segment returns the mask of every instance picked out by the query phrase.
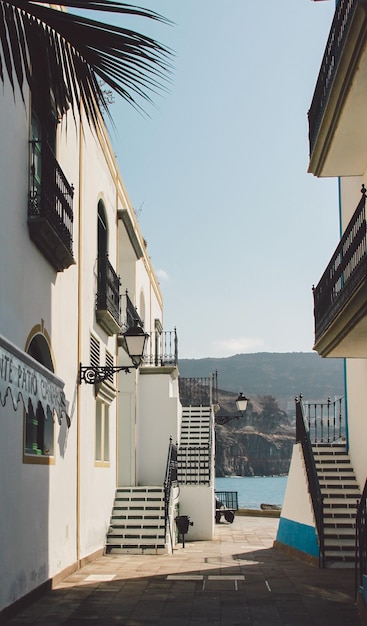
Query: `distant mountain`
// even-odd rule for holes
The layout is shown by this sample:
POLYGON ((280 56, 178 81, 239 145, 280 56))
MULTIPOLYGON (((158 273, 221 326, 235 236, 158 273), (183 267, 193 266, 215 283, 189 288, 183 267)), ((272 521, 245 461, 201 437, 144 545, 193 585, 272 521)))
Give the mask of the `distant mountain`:
POLYGON ((293 403, 295 397, 302 393, 304 401, 325 402, 328 397, 344 396, 344 386, 343 359, 325 359, 314 353, 292 352, 294 353, 265 353, 239 354, 225 358, 179 359, 179 376, 191 378, 210 376, 213 372, 218 371, 218 385, 220 389, 237 393, 241 391, 247 396, 256 395, 264 396, 271 395, 277 399, 281 407, 286 410, 289 403, 293 403))

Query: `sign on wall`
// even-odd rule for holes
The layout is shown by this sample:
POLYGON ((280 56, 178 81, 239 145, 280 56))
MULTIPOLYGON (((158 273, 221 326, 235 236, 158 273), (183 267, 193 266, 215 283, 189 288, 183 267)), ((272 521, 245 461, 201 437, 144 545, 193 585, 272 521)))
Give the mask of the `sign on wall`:
POLYGON ((69 427, 70 420, 67 414, 67 406, 64 391, 64 382, 41 364, 0 335, 0 405, 5 406, 6 400, 10 395, 15 411, 21 400, 26 411, 30 400, 35 412, 40 402, 46 415, 48 409, 56 413, 59 423, 65 418, 69 427))

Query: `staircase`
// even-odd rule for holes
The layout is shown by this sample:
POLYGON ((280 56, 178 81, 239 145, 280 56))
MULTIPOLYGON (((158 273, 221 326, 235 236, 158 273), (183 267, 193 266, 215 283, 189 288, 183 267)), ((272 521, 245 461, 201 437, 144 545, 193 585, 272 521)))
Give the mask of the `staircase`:
POLYGON ((117 489, 106 543, 106 553, 154 554, 167 553, 165 531, 165 515, 164 492, 163 487, 156 487, 126 487, 117 489))
POLYGON ((177 453, 177 479, 179 484, 200 485, 209 485, 211 480, 211 408, 207 406, 191 406, 187 407, 183 407, 181 429, 180 445, 177 453))
POLYGON ((312 447, 324 505, 324 538, 326 567, 354 567, 355 555, 355 519, 357 502, 361 496, 359 487, 345 445, 331 443, 333 444, 313 444, 312 447))

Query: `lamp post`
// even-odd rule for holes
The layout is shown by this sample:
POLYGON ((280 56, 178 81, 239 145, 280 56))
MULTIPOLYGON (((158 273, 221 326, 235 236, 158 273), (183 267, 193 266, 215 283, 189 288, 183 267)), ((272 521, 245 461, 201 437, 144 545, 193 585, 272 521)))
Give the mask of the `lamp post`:
POLYGON ((238 411, 240 412, 241 416, 243 416, 243 413, 246 411, 249 399, 241 392, 240 392, 238 397, 236 400, 236 406, 238 411))
POLYGON ((125 366, 91 366, 93 365, 84 366, 80 363, 79 374, 79 383, 83 382, 90 384, 100 383, 104 381, 115 373, 122 371, 129 373, 132 368, 137 369, 140 365, 142 361, 146 342, 149 335, 145 333, 139 324, 135 321, 134 325, 130 326, 127 331, 123 334, 127 351, 133 365, 125 366))
POLYGON ((233 419, 239 419, 239 417, 243 417, 244 412, 246 411, 249 400, 241 391, 235 402, 237 410, 239 411, 240 415, 228 416, 215 416, 215 423, 218 424, 223 425, 227 423, 233 419))

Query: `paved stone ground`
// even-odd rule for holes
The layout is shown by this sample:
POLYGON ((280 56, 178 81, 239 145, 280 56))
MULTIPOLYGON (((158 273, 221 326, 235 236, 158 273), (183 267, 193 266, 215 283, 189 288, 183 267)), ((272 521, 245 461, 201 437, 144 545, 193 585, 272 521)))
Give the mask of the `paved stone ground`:
POLYGON ((59 585, 7 622, 11 626, 117 626, 200 626, 210 624, 214 626, 315 626, 363 625, 354 601, 354 570, 319 570, 272 547, 279 519, 237 516, 232 525, 222 523, 216 526, 216 536, 213 542, 186 542, 185 549, 180 545, 173 555, 146 556, 126 555, 110 555, 101 557, 67 578, 59 585))

